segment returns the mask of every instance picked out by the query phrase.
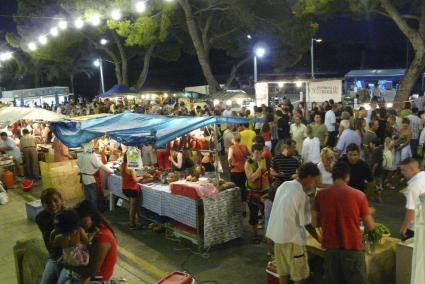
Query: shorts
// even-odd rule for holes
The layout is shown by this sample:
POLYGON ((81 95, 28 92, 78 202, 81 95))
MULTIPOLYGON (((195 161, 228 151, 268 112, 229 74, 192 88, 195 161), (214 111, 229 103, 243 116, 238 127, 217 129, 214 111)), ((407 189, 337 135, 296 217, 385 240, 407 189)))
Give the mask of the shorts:
POLYGON ((246 202, 247 200, 246 179, 247 181, 246 174, 243 172, 238 173, 236 172, 231 172, 230 174, 230 178, 233 183, 235 183, 236 186, 240 188, 241 192, 241 198, 242 202, 246 202))
POLYGON ((123 192, 126 197, 131 198, 138 198, 140 195, 140 189, 136 190, 132 189, 122 189, 123 192))
POLYGON ((22 165, 23 163, 23 161, 22 156, 18 156, 20 157, 13 157, 13 162, 14 160, 15 165, 22 165))
POLYGON ((281 244, 275 243, 274 248, 276 263, 277 273, 281 276, 290 276, 290 279, 295 282, 303 280, 308 278, 310 273, 308 262, 307 252, 305 246, 300 246, 296 244, 290 243, 281 244))

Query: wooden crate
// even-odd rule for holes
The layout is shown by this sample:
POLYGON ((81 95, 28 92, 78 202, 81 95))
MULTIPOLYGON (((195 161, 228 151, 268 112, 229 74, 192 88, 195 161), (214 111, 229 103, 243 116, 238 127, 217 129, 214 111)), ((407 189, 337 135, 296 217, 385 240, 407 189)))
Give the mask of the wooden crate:
POLYGON ((51 163, 41 162, 40 163, 41 176, 46 176, 53 177, 79 173, 79 169, 76 160, 71 160, 69 161, 51 163))
POLYGON ((64 202, 77 199, 82 199, 84 196, 82 185, 80 182, 79 169, 77 165, 76 160, 70 160, 70 161, 51 163, 40 162, 41 175, 42 179, 43 188, 54 188, 58 190, 62 195, 64 202))

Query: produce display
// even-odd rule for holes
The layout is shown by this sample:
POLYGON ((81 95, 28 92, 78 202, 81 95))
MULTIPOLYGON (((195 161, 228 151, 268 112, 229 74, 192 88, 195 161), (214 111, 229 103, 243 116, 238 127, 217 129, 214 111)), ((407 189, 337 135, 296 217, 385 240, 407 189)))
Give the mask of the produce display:
POLYGON ((376 224, 374 229, 371 231, 365 230, 363 234, 363 237, 365 241, 370 247, 372 251, 374 250, 376 246, 381 240, 384 236, 390 236, 390 232, 388 228, 385 225, 381 224, 376 224))

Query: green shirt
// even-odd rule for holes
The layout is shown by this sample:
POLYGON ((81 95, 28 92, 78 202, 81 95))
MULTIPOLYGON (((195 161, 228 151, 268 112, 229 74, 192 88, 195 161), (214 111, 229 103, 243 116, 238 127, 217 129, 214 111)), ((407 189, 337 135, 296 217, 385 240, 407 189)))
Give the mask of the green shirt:
POLYGON ((326 136, 328 135, 328 132, 326 126, 323 124, 319 124, 313 123, 311 125, 313 132, 314 137, 318 137, 320 141, 320 145, 321 147, 325 146, 324 144, 326 136))

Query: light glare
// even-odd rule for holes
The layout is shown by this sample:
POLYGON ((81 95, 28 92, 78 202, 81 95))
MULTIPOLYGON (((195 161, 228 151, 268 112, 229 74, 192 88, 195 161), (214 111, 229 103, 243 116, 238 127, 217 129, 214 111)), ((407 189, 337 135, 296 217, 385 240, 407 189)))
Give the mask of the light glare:
POLYGON ((266 51, 264 48, 260 47, 256 49, 255 52, 256 56, 260 58, 261 58, 265 55, 266 51))
POLYGON ((108 42, 109 41, 103 38, 100 40, 100 44, 102 45, 106 45, 108 42))
POLYGON ((121 19, 122 15, 120 10, 113 10, 111 14, 111 18, 115 21, 117 21, 121 19))
POLYGON ((100 67, 100 60, 98 59, 96 59, 93 63, 95 67, 100 67))
POLYGON ((50 33, 53 37, 57 37, 59 35, 59 31, 57 27, 54 27, 50 29, 50 33))
POLYGON ((74 22, 74 26, 78 29, 79 29, 83 28, 84 24, 84 22, 81 18, 77 18, 74 22))
POLYGON ((96 26, 100 25, 101 21, 100 17, 96 15, 94 15, 89 19, 91 20, 89 20, 92 26, 96 26))
POLYGON ((28 45, 29 50, 31 51, 35 51, 37 48, 37 47, 36 43, 32 42, 31 41, 28 45))
POLYGON ((145 12, 146 8, 146 5, 144 1, 138 1, 137 3, 136 1, 135 8, 137 13, 141 13, 145 12))
POLYGON ((64 30, 66 30, 68 26, 68 22, 64 20, 61 20, 58 25, 59 29, 64 30))
POLYGON ((41 43, 39 44, 46 45, 48 41, 47 36, 43 35, 39 36, 38 41, 41 43))

